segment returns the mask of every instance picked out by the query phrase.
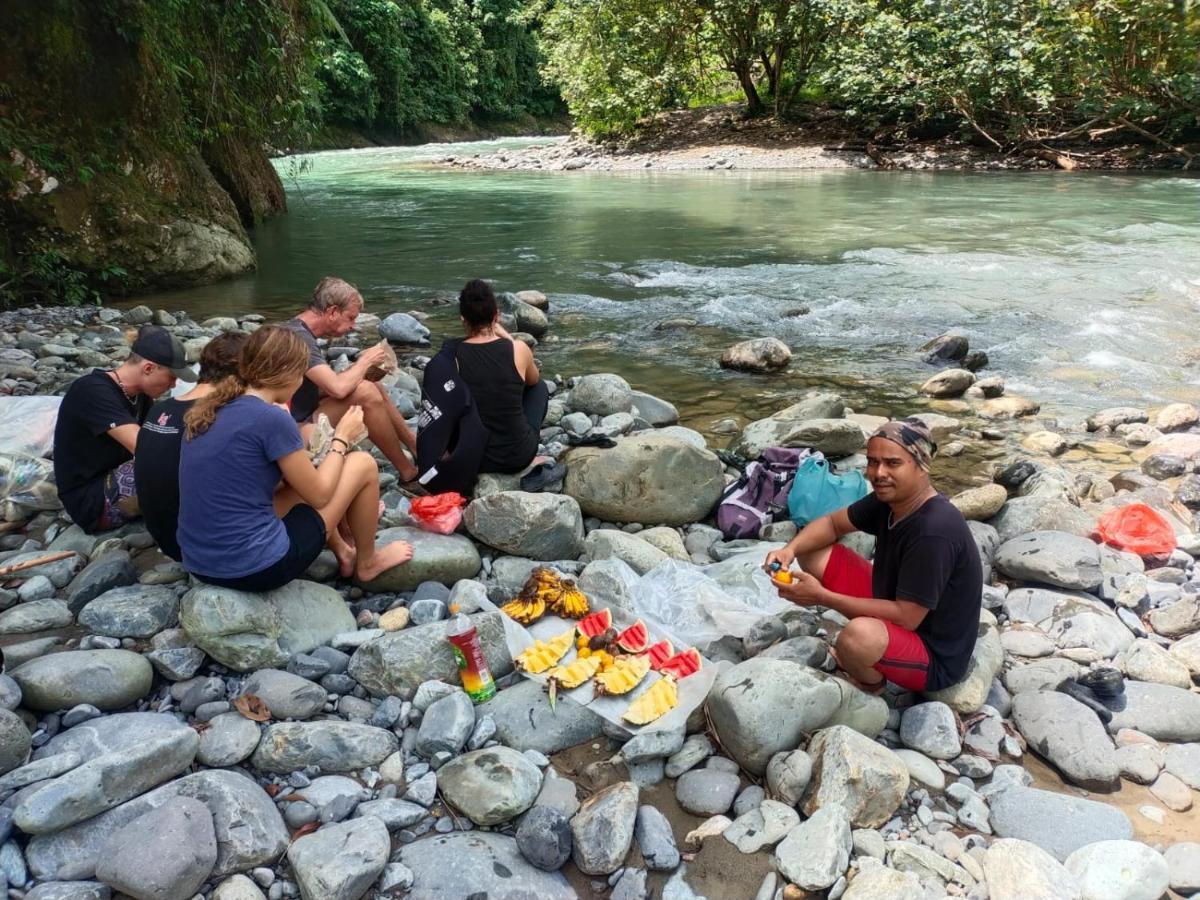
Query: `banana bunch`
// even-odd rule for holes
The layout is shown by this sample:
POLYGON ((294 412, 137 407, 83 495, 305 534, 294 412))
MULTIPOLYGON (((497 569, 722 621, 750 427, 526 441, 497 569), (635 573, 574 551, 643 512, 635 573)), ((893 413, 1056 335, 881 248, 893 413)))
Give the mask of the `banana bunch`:
POLYGON ((535 609, 541 603, 542 611, 538 613, 538 617, 546 611, 568 618, 580 618, 589 612, 589 605, 586 596, 579 590, 574 581, 563 578, 552 570, 544 567, 537 567, 532 573, 515 600, 505 607, 519 602, 535 609))
POLYGON ((619 656, 607 670, 600 671, 595 677, 596 692, 597 696, 610 695, 622 695, 628 693, 644 679, 650 670, 650 659, 644 655, 635 656, 619 656))
POLYGON ((597 656, 578 658, 566 666, 558 666, 549 673, 549 680, 560 689, 567 690, 578 687, 594 675, 600 667, 601 661, 597 656))
POLYGON ((541 618, 546 612, 546 603, 544 599, 536 598, 530 603, 519 596, 500 607, 501 611, 522 625, 529 625, 541 618))
POLYGON ((521 670, 534 674, 538 674, 544 672, 557 664, 572 647, 574 635, 574 630, 569 630, 547 641, 538 641, 518 655, 514 660, 514 664, 521 670))
POLYGON ((678 691, 676 682, 672 677, 666 676, 657 681, 632 702, 621 718, 633 725, 644 725, 654 721, 678 705, 678 691))

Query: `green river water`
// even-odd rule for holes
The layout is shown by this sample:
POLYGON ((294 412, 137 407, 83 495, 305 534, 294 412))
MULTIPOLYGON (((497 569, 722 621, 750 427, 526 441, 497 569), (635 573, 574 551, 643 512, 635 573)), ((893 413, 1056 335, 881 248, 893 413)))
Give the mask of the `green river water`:
POLYGON ((277 161, 289 190, 290 213, 257 229, 258 272, 236 280, 147 298, 140 301, 203 316, 255 312, 282 317, 297 311, 320 276, 333 273, 359 285, 371 313, 416 310, 427 312, 435 343, 459 330, 452 299, 466 279, 485 276, 503 290, 540 289, 551 298, 552 339, 536 350, 547 372, 567 375, 610 370, 679 405, 685 423, 704 431, 727 415, 743 421, 778 409, 804 388, 832 385, 860 411, 901 412, 924 408, 913 389, 930 372, 913 351, 946 329, 959 329, 992 358, 987 373, 1005 376, 1009 389, 1041 401, 1044 414, 1073 420, 1106 405, 1200 399, 1200 179, 1172 176, 1042 173, 980 174, 835 170, 782 172, 574 173, 442 170, 431 163, 448 154, 503 152, 530 142, 510 141, 330 152, 277 161), (783 339, 795 353, 787 371, 766 376, 724 372, 716 364, 722 350, 737 340, 770 335, 783 339), (698 323, 682 331, 656 331, 656 322, 682 316, 698 323))

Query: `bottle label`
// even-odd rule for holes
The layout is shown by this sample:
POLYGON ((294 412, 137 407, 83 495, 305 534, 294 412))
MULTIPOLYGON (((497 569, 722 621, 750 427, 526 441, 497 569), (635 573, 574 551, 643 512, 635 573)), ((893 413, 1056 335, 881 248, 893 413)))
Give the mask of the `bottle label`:
POLYGON ((492 698, 496 693, 495 684, 483 654, 477 635, 473 631, 461 645, 462 636, 458 636, 450 641, 463 685, 465 691, 474 703, 479 703, 492 698))

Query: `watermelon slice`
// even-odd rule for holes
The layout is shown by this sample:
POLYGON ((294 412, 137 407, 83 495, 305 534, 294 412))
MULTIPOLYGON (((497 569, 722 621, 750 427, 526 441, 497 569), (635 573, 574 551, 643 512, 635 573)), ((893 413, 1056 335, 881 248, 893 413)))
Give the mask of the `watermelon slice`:
POLYGON ((674 654, 674 650, 673 646, 669 640, 662 640, 650 646, 648 653, 650 660, 652 670, 657 671, 664 662, 674 654))
POLYGON ((601 609, 586 616, 577 623, 578 630, 581 635, 591 638, 604 633, 612 624, 612 617, 610 609, 601 609))
POLYGON ((635 623, 623 631, 617 636, 616 643, 623 650, 629 653, 642 653, 648 649, 650 642, 648 629, 642 620, 638 619, 635 623))
POLYGON ((658 671, 662 674, 670 674, 679 679, 683 679, 700 670, 702 666, 702 657, 695 648, 690 648, 673 656, 658 667, 658 671))

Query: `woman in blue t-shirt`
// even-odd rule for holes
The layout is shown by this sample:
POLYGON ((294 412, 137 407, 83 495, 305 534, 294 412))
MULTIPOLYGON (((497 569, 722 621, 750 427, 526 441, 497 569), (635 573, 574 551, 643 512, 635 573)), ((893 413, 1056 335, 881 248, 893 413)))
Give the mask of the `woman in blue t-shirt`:
POLYGON ((412 546, 402 541, 375 548, 375 537, 379 514, 378 466, 370 454, 348 450, 363 428, 361 407, 352 407, 337 424, 331 452, 314 468, 298 429, 285 404, 299 386, 308 365, 308 351, 301 337, 282 327, 264 327, 253 333, 240 353, 238 374, 220 382, 212 393, 198 401, 184 418, 187 433, 180 456, 180 511, 177 536, 186 570, 210 584, 257 592, 274 589, 305 573, 327 542, 338 557, 342 575, 368 581, 412 557, 412 546), (354 542, 352 547, 338 535, 338 523, 345 519, 354 542))

